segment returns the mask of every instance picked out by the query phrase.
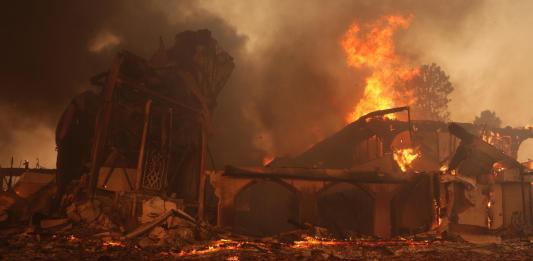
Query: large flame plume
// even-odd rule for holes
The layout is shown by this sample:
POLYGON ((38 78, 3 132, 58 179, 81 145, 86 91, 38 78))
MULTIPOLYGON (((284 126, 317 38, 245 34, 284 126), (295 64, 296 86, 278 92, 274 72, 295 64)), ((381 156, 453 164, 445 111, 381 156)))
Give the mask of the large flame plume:
MULTIPOLYGON (((413 16, 393 16, 384 16, 371 23, 361 25, 358 23, 353 23, 343 37, 341 43, 347 58, 348 65, 358 70, 363 68, 371 70, 370 74, 366 79, 366 85, 364 90, 363 97, 346 119, 348 123, 355 121, 361 116, 372 111, 384 109, 411 104, 415 101, 413 93, 406 91, 400 92, 394 89, 400 82, 404 82, 412 78, 418 74, 418 69, 409 67, 396 53, 393 34, 399 29, 407 29, 411 22, 413 16)), ((388 118, 395 118, 393 114, 385 116, 388 118)))

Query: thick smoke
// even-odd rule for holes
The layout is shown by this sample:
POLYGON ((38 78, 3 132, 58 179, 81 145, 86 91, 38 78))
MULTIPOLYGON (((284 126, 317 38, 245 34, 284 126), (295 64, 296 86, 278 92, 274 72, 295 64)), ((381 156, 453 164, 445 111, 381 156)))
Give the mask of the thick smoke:
POLYGON ((494 109, 506 124, 523 124, 533 121, 530 114, 525 113, 514 119, 507 103, 524 100, 525 95, 517 95, 496 103, 496 99, 506 93, 507 88, 519 88, 530 82, 525 73, 526 66, 516 74, 508 65, 521 63, 522 55, 510 56, 512 61, 505 61, 503 53, 505 44, 517 55, 519 51, 528 52, 526 41, 513 48, 513 40, 503 41, 497 36, 512 37, 507 28, 516 23, 525 33, 528 23, 517 16, 506 20, 516 9, 523 13, 530 9, 517 4, 501 6, 495 2, 446 0, 430 1, 347 1, 241 1, 237 0, 219 1, 101 1, 56 1, 52 4, 45 1, 13 1, 0 17, 3 40, 0 45, 5 54, 1 64, 0 79, 2 86, 0 96, 0 164, 5 166, 11 155, 30 160, 39 157, 43 165, 51 168, 55 165, 53 130, 61 112, 73 95, 89 87, 88 80, 91 76, 107 69, 114 53, 124 48, 147 58, 157 48, 160 35, 170 46, 176 32, 208 28, 223 47, 234 57, 237 67, 218 100, 210 145, 218 169, 226 164, 258 165, 266 155, 292 155, 302 151, 318 140, 341 128, 345 117, 361 96, 365 71, 355 72, 347 67, 339 42, 341 36, 353 21, 366 22, 388 14, 413 14, 414 18, 411 28, 398 38, 399 51, 415 64, 437 62, 449 73, 456 87, 451 113, 454 120, 471 121, 478 110, 494 109), (479 100, 475 95, 483 95, 483 103, 471 105, 468 101, 479 100), (483 55, 486 51, 497 51, 489 57, 483 55), (487 88, 487 94, 480 93, 479 88, 487 88))
MULTIPOLYGON (((218 15, 236 28, 238 32, 248 37, 246 49, 249 55, 246 61, 248 65, 244 67, 238 65, 236 73, 241 73, 247 77, 235 77, 241 81, 239 87, 244 89, 238 93, 248 122, 243 128, 254 135, 252 142, 264 155, 293 155, 304 150, 317 141, 329 135, 343 127, 346 116, 361 97, 363 89, 365 71, 357 72, 347 66, 343 51, 339 44, 342 36, 353 21, 363 22, 372 21, 383 15, 398 14, 413 14, 415 18, 420 15, 422 20, 426 19, 447 20, 436 24, 451 29, 459 25, 460 21, 477 5, 455 1, 434 1, 430 4, 420 1, 383 1, 379 3, 375 1, 305 1, 305 3, 294 1, 274 1, 258 3, 234 0, 221 2, 205 2, 204 6, 218 15)), ((225 142, 239 136, 228 135, 215 141, 216 149, 229 152, 237 152, 236 156, 225 161, 230 163, 243 158, 238 150, 234 150, 225 142)), ((418 52, 405 46, 400 51, 414 62, 418 62, 418 52)), ((236 144, 248 141, 238 140, 236 144)), ((402 43, 408 40, 397 39, 402 43)), ((218 120, 225 121, 221 116, 218 120)))
POLYGON ((34 1, 13 1, 3 8, 0 16, 2 41, 0 47, 3 52, 0 74, 1 91, 0 96, 0 164, 5 167, 9 164, 11 156, 15 156, 15 167, 23 159, 30 160, 32 167, 38 157, 42 166, 55 167, 55 150, 54 131, 57 120, 73 96, 82 91, 91 87, 88 82, 90 77, 100 72, 107 70, 116 52, 125 49, 147 58, 158 48, 160 35, 170 46, 176 33, 184 30, 207 28, 211 29, 224 47, 232 54, 238 54, 244 43, 245 37, 237 35, 234 29, 226 24, 223 20, 192 4, 181 0, 178 5, 173 1, 162 2, 121 0, 117 1, 56 1, 52 2, 34 1), (170 21, 165 8, 172 5, 173 12, 182 13, 183 20, 170 21))

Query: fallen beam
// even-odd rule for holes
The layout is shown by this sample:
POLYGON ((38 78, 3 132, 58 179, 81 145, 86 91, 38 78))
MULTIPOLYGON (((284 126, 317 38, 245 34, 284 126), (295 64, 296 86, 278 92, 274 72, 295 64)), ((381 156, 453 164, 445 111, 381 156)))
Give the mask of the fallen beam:
POLYGON ((125 236, 125 239, 130 239, 135 238, 149 231, 158 225, 162 223, 172 216, 176 216, 182 218, 195 225, 198 225, 195 219, 183 211, 178 209, 171 209, 160 216, 154 219, 150 222, 140 227, 129 233, 125 236))
POLYGON ((0 176, 19 176, 26 172, 38 173, 51 174, 56 173, 56 169, 36 169, 16 168, 0 168, 0 176))
POLYGON ((348 182, 375 183, 405 183, 412 179, 415 175, 383 175, 383 173, 376 171, 366 171, 346 169, 323 169, 301 168, 272 168, 268 167, 264 168, 243 168, 231 166, 227 166, 222 176, 226 176, 238 178, 261 178, 265 179, 276 178, 297 179, 304 180, 327 181, 348 182))
POLYGON ((167 220, 168 217, 172 216, 176 215, 175 214, 174 210, 170 210, 158 217, 153 220, 145 225, 141 226, 125 236, 126 239, 130 239, 135 238, 149 231, 161 223, 167 220))

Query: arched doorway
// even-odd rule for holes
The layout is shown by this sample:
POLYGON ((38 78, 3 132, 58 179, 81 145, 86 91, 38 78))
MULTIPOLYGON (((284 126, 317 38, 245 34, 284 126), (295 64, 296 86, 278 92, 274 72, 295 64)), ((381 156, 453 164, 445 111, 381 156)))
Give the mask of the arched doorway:
POLYGON ((286 185, 279 182, 267 181, 259 181, 252 183, 241 190, 235 198, 234 230, 238 233, 256 236, 268 236, 292 230, 296 228, 288 222, 289 219, 298 220, 298 194, 286 185))
POLYGON ((373 230, 374 201, 370 194, 354 184, 344 183, 336 183, 326 188, 319 193, 317 201, 319 216, 319 225, 328 228, 332 233, 340 234, 349 231, 361 234, 372 234, 373 230))
POLYGON ((533 160, 533 139, 527 139, 522 142, 520 146, 517 154, 517 158, 519 162, 526 162, 530 160, 533 160))
POLYGON ((418 177, 410 183, 402 187, 394 197, 391 203, 391 221, 393 235, 412 234, 418 233, 429 230, 433 222, 434 209, 433 194, 434 193, 431 186, 435 183, 431 182, 432 176, 426 175, 418 177))

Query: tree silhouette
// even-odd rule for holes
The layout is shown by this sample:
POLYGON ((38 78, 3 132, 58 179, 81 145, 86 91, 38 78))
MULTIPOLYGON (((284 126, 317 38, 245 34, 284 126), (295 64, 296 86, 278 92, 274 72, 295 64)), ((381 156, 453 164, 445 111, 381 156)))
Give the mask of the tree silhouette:
POLYGON ((414 118, 419 119, 442 121, 447 121, 449 118, 448 104, 451 100, 447 97, 454 89, 453 84, 449 81, 449 77, 437 64, 433 63, 429 65, 422 65, 419 69, 419 73, 405 84, 406 91, 411 91, 417 100, 411 105, 411 109, 414 118))
POLYGON ((495 111, 485 110, 481 112, 479 118, 477 115, 475 118, 473 122, 476 125, 483 125, 487 127, 494 128, 499 128, 501 125, 501 119, 496 115, 495 111))

